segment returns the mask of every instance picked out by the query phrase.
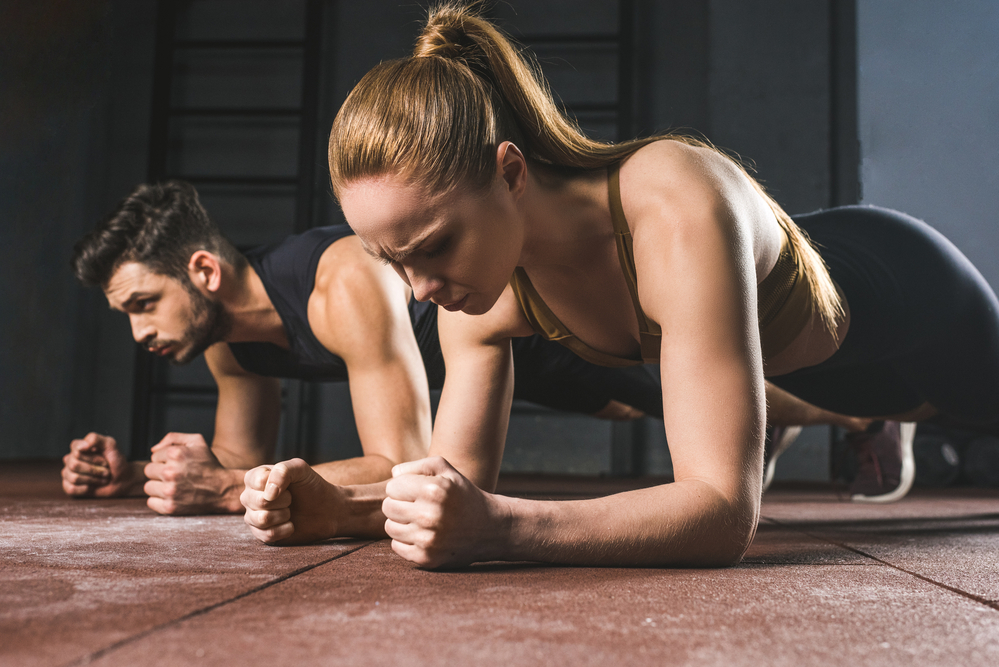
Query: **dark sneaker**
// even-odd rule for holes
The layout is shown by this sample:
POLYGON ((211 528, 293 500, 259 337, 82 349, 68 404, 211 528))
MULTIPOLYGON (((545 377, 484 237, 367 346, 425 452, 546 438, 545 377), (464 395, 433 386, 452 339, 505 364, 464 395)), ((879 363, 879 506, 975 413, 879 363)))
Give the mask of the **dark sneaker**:
POLYGON ((851 499, 856 502, 884 503, 897 501, 904 497, 912 487, 915 476, 915 464, 912 445, 916 427, 915 423, 902 423, 894 421, 876 421, 864 432, 847 434, 846 441, 857 455, 859 464, 857 475, 850 489, 851 499))
POLYGON ((765 492, 773 481, 776 460, 794 441, 802 431, 802 426, 774 426, 768 428, 765 441, 763 491, 765 492))

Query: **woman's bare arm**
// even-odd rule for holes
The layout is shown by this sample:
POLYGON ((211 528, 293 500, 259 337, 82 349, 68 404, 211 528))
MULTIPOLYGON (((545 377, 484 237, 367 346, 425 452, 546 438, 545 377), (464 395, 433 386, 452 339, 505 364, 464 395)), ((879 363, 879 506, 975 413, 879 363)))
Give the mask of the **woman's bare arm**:
MULTIPOLYGON (((661 367, 668 384, 664 389, 664 423, 669 434, 676 481, 672 484, 591 500, 572 502, 543 502, 504 498, 483 492, 463 478, 461 463, 454 469, 435 459, 399 466, 388 488, 389 500, 383 505, 397 552, 428 568, 488 559, 520 559, 579 564, 622 565, 724 565, 737 562, 753 538, 758 517, 762 463, 762 442, 765 410, 762 367, 755 314, 755 271, 752 230, 745 217, 757 214, 752 198, 743 189, 739 172, 706 156, 685 152, 679 155, 636 157, 621 171, 625 212, 633 223, 641 300, 648 315, 664 326, 661 367)), ((475 433, 476 413, 455 411, 437 425, 455 434, 475 433)), ((447 459, 458 450, 457 440, 439 440, 435 432, 434 452, 447 459)))

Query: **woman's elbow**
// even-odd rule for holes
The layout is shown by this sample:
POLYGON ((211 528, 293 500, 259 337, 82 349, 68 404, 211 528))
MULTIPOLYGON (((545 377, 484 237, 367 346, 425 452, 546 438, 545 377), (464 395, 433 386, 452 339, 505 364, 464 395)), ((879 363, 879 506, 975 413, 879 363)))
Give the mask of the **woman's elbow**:
POLYGON ((752 543, 755 536, 759 514, 759 503, 725 503, 708 528, 709 539, 705 540, 705 549, 701 550, 698 567, 730 567, 739 564, 752 543))

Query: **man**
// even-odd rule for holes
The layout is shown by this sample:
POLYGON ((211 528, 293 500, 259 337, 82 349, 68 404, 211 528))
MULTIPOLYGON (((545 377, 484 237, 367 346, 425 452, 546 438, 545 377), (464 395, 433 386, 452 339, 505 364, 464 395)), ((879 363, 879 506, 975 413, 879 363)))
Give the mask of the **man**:
MULTIPOLYGON (((203 353, 219 389, 214 436, 210 446, 201 435, 170 433, 153 447, 151 462, 127 462, 113 437, 93 433, 72 442, 64 461, 63 486, 68 495, 102 497, 147 494, 149 508, 164 514, 239 512, 245 470, 273 461, 280 413, 279 377, 348 382, 364 456, 313 466, 320 477, 335 485, 359 485, 389 479, 393 465, 427 456, 431 427, 429 389, 443 386, 444 370, 437 333, 435 304, 417 302, 393 270, 368 256, 347 226, 317 228, 274 245, 239 254, 209 218, 191 184, 175 181, 137 187, 106 220, 77 244, 72 262, 77 277, 88 286, 101 286, 112 308, 128 314, 136 342, 180 365, 203 353)), ((515 348, 516 396, 551 407, 626 420, 648 413, 661 417, 660 383, 642 368, 612 369, 592 366, 559 345, 535 337, 519 340, 515 348)))

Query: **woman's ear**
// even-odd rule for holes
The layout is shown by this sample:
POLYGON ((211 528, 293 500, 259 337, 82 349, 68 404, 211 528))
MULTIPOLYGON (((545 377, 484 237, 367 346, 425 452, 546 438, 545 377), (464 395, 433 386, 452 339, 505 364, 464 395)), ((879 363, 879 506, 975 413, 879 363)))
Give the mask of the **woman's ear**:
POLYGON ((526 158, 516 145, 509 141, 501 142, 497 150, 497 172, 506 184, 509 191, 518 197, 522 194, 526 187, 527 179, 527 167, 526 158))
POLYGON ((221 286, 222 275, 221 264, 217 256, 205 250, 198 250, 192 254, 187 267, 191 283, 201 291, 208 293, 217 293, 221 286))

